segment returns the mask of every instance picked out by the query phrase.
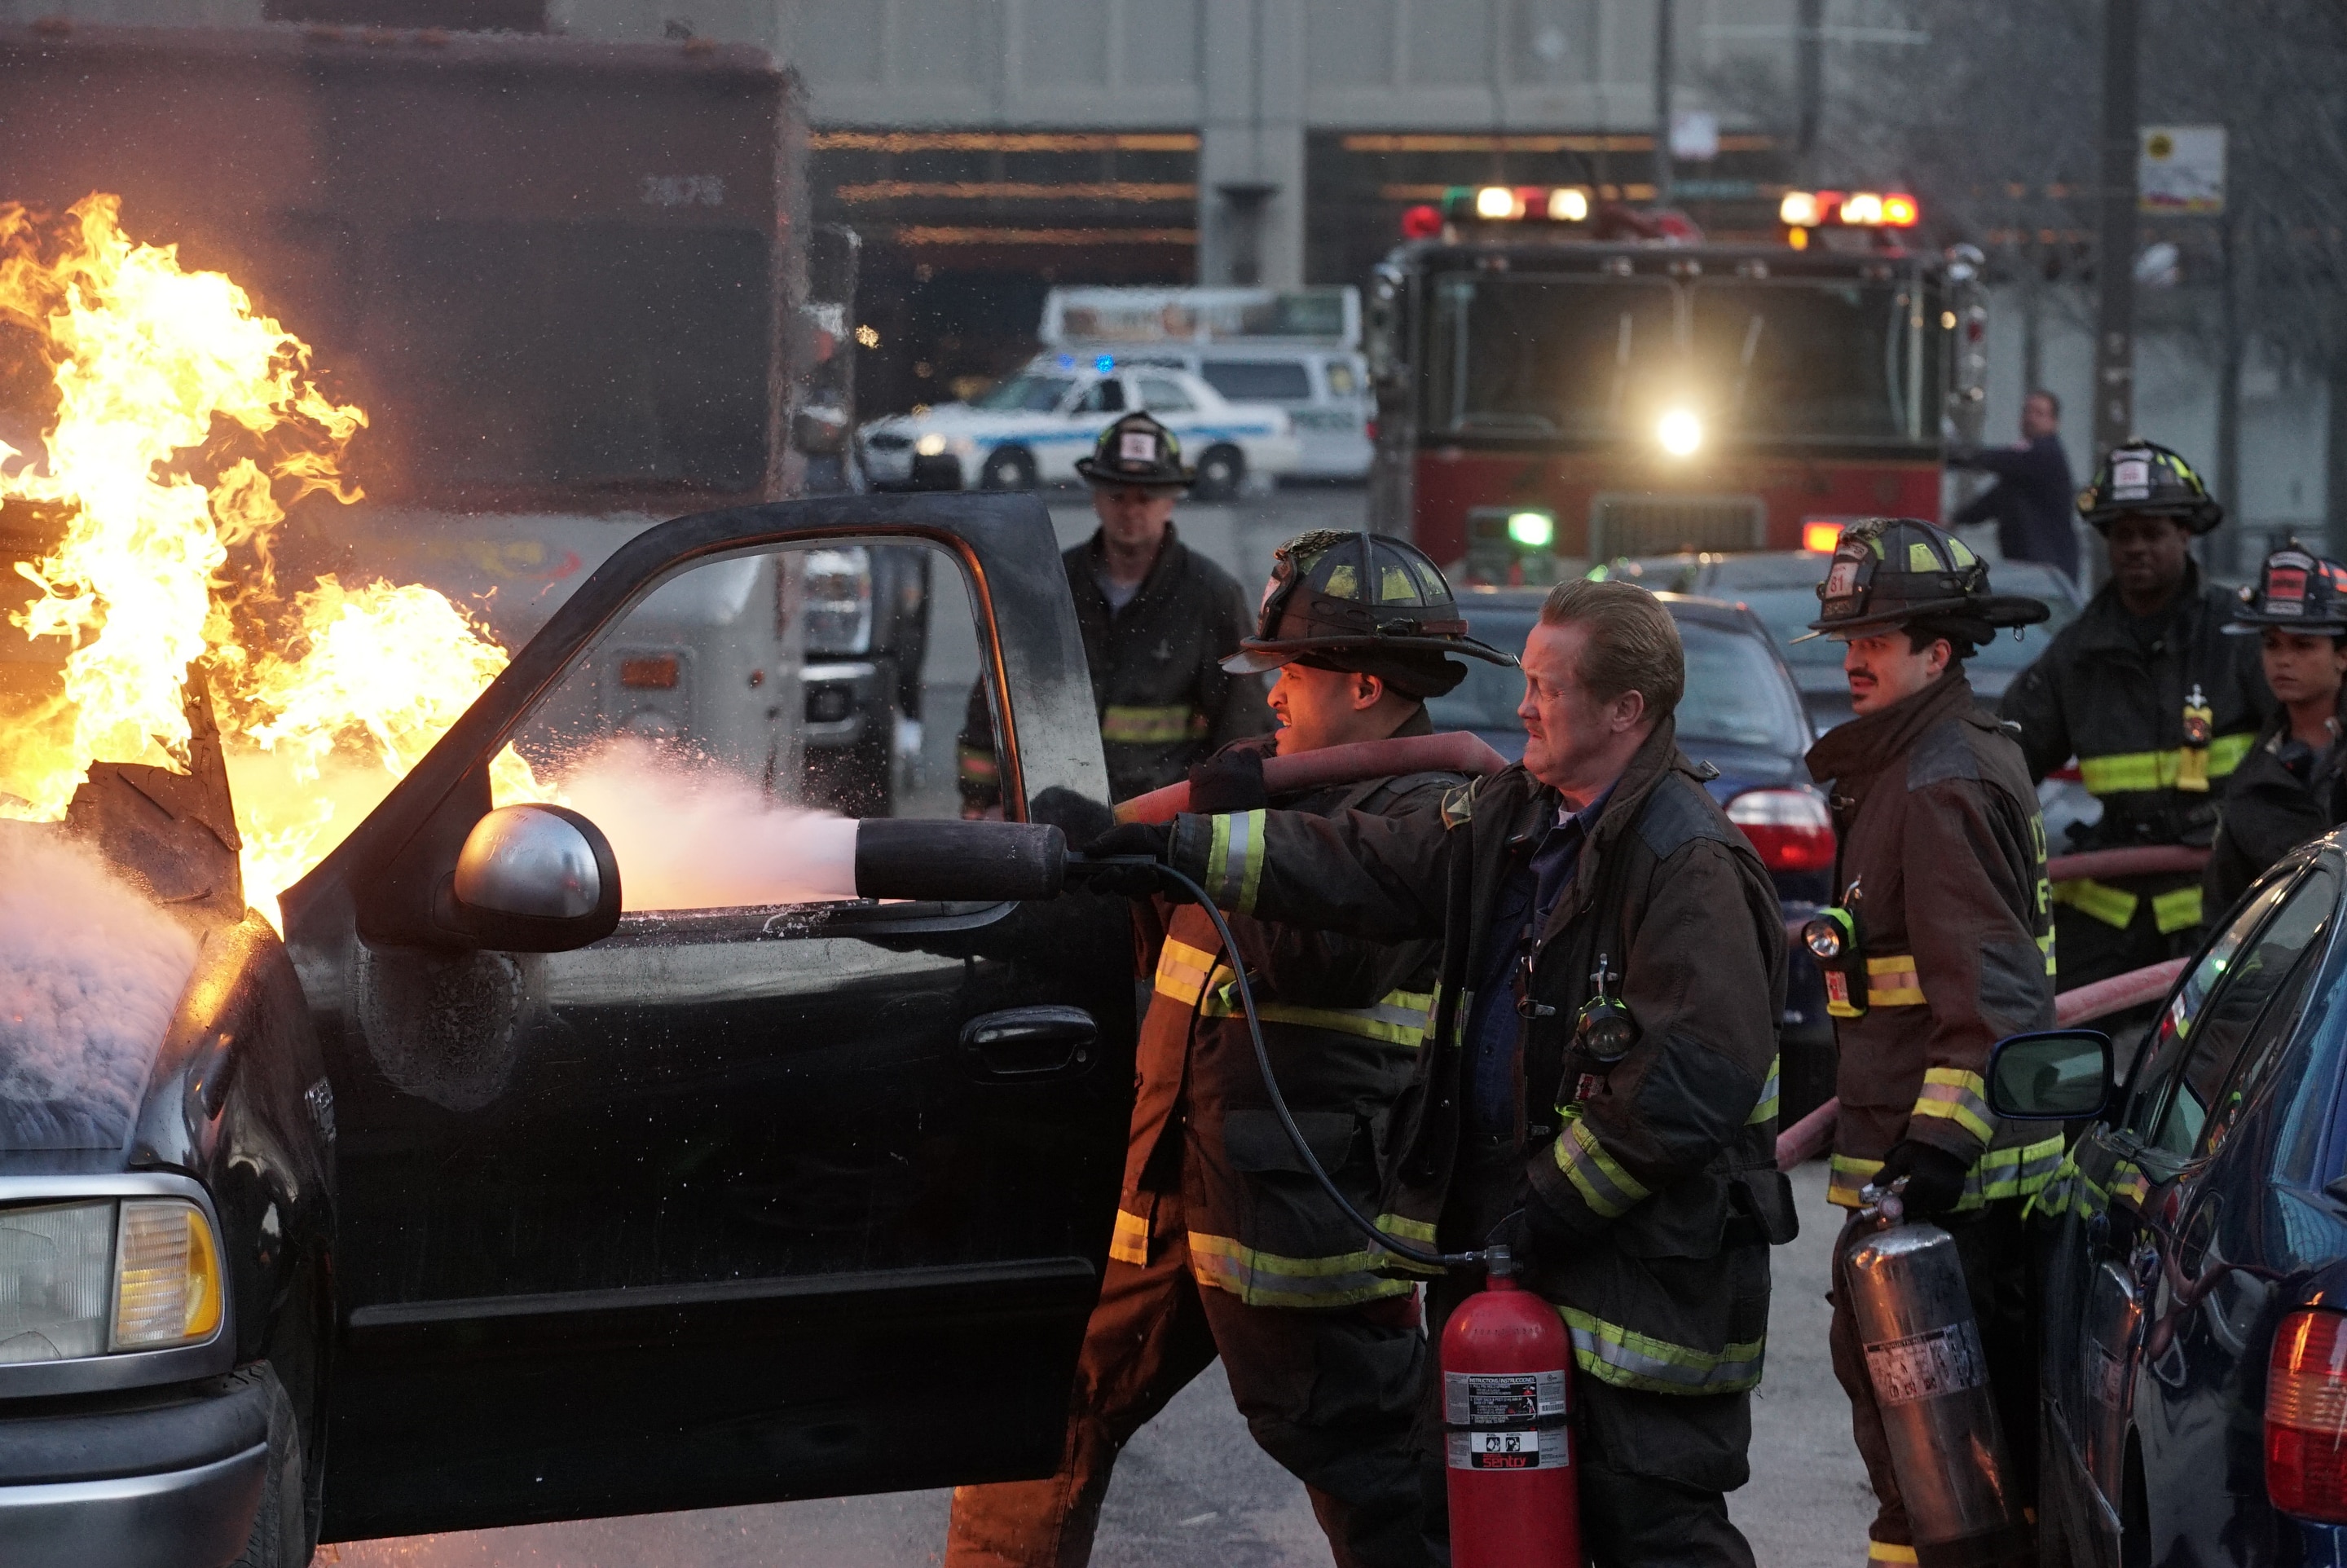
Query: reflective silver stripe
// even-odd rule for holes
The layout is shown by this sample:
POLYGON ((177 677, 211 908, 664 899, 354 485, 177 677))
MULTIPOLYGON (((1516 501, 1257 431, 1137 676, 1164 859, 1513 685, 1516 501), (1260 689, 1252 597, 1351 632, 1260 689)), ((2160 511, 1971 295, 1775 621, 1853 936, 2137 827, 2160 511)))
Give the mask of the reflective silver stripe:
POLYGON ((1585 1121, 1577 1116, 1570 1119, 1565 1132, 1554 1141, 1554 1161, 1594 1213, 1607 1218, 1618 1217, 1650 1194, 1648 1189, 1635 1180, 1609 1155, 1585 1121))
POLYGON ((1204 885, 1219 907, 1243 914, 1251 914, 1260 876, 1266 812, 1258 810, 1241 814, 1219 815, 1214 817, 1204 885))

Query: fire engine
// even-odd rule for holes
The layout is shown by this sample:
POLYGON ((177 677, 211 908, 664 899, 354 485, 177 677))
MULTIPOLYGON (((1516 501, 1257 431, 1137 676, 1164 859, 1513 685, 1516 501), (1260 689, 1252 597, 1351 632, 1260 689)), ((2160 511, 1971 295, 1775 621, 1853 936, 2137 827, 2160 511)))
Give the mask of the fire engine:
POLYGON ((1985 389, 1978 253, 1964 246, 1939 254, 1911 246, 1920 207, 1902 192, 1788 191, 1775 243, 1710 243, 1681 212, 1624 208, 1583 188, 1460 187, 1404 216, 1405 241, 1375 270, 1368 304, 1368 354, 1380 408, 1370 507, 1377 524, 1465 569, 1470 579, 1547 580, 1564 562, 1673 552, 1827 547, 1844 521, 1870 514, 1939 518, 1946 446, 1976 441, 1985 389))

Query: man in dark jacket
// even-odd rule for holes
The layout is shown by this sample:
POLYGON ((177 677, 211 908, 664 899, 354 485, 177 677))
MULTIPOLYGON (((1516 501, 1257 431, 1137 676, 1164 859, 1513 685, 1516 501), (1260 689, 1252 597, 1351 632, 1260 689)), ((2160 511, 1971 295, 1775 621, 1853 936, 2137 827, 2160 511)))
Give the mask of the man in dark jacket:
POLYGON ((2063 571, 2075 583, 2079 579, 2076 540, 2072 523, 2074 489, 2070 467, 2058 435, 2060 403, 2052 393, 2039 389, 2024 397, 2020 422, 2021 445, 1951 455, 1949 466, 1993 474, 1997 482, 1958 511, 1952 521, 1959 527, 1993 519, 1997 525, 1999 548, 2005 559, 2043 563, 2063 571))
MULTIPOLYGON (((1443 938, 1440 1000, 1416 1076, 1397 1109, 1380 1227, 1401 1241, 1456 1252, 1502 1240, 1530 1260, 1523 1278, 1566 1318, 1579 1370, 1575 1453, 1584 1542, 1600 1568, 1752 1564, 1724 1498, 1748 1477, 1749 1394, 1762 1374, 1770 1245, 1793 1234, 1789 1190, 1775 1168, 1776 1033, 1786 974, 1780 907, 1766 871, 1676 744, 1672 713, 1684 687, 1684 658, 1667 610, 1635 585, 1581 581, 1554 589, 1525 648, 1524 761, 1459 791, 1433 815, 1319 817, 1293 812, 1179 817, 1172 828, 1121 827, 1096 846, 1103 853, 1153 853, 1200 881, 1224 907, 1388 941, 1443 938)), ((1431 1284, 1430 1335, 1480 1281, 1449 1275, 1431 1284)), ((1439 1403, 1429 1404, 1429 1464, 1443 1465, 1439 1403)), ((1444 1534, 1439 1467, 1429 1491, 1430 1534, 1444 1534)))
MULTIPOLYGON (((1984 1076, 1991 1048, 2006 1034, 2052 1027, 2054 953, 2043 826, 2021 750, 1974 697, 1961 661, 2001 629, 2045 620, 2041 602, 1990 592, 1986 566, 1953 536, 1921 520, 1876 518, 1845 529, 1824 583, 1812 633, 1842 640, 1855 718, 1828 733, 1808 753, 1811 776, 1830 783, 1840 900, 1804 933, 1828 973, 1829 1009, 1837 1020, 1839 1101, 1829 1200, 1852 1211, 1900 1181, 1908 1214, 1942 1224, 1955 1236, 2007 1445, 2024 1485, 2034 1475, 2035 1351, 2022 1210, 2059 1165, 2063 1140, 2025 1122, 1999 1127, 1989 1111, 1984 1076)), ((1914 1563, 1915 1544, 1842 1272, 1848 1250, 1877 1231, 1873 1220, 1852 1217, 1838 1242, 1830 1342, 1835 1370, 1852 1403, 1854 1432, 1880 1503, 1870 1535, 1870 1562, 1914 1563)), ((2034 1563, 2034 1548, 2017 1520, 2003 1535, 1942 1543, 1954 1560, 2003 1566, 2034 1563)))
MULTIPOLYGON (((2206 847, 2216 831, 2215 793, 2246 753, 2272 706, 2253 646, 2220 633, 2230 616, 2233 596, 2202 579, 2189 554, 2190 539, 2217 527, 2223 515, 2198 475, 2168 449, 2141 441, 2112 451, 2078 502, 2081 512, 2108 540, 2113 578, 2006 691, 2001 716, 2016 725, 2030 774, 2038 780, 2075 758, 2085 787, 2102 803, 2102 818, 2059 851, 2170 845, 2206 847)), ((2200 873, 2188 869, 2134 876, 2066 879, 2054 885, 2061 987, 2067 989, 2189 951, 2202 919, 2200 873)))
MULTIPOLYGON (((1144 412, 1121 417, 1101 434, 1092 456, 1075 465, 1089 484, 1101 526, 1090 540, 1065 552, 1062 559, 1089 660, 1112 794, 1118 801, 1181 781, 1190 766, 1236 739, 1265 734, 1272 726, 1260 676, 1225 671, 1218 662, 1246 631, 1249 621, 1238 585, 1223 569, 1181 544, 1172 521, 1176 498, 1193 481, 1174 433, 1144 412)), ((965 815, 979 815, 999 804, 994 731, 985 679, 972 689, 958 745, 958 781, 965 815)))
MULTIPOLYGON (((1142 1033, 1127 1167, 1106 1275, 1080 1360, 1063 1462, 1051 1480, 958 1489, 954 1498, 948 1568, 1069 1568, 1085 1563, 1118 1450, 1219 1354, 1255 1440, 1306 1484, 1340 1568, 1413 1568, 1427 1562, 1413 1430, 1426 1352, 1412 1281, 1380 1273, 1381 1252, 1349 1225, 1312 1183, 1271 1110, 1235 999, 1231 960, 1200 907, 1159 899, 1143 907, 1141 973, 1154 979, 1142 1033)), ((1400 540, 1316 531, 1281 547, 1257 629, 1225 662, 1239 675, 1276 670, 1277 754, 1431 732, 1423 702, 1465 677, 1450 651, 1508 661, 1456 632, 1402 633, 1401 627, 1460 626, 1447 584, 1429 559, 1400 540), (1391 570, 1412 589, 1361 619, 1359 586, 1391 570), (1366 541, 1374 573, 1356 559, 1366 541)), ((1431 936, 1389 946, 1239 915, 1232 920, 1284 1096, 1324 1164, 1358 1206, 1373 1206, 1391 1104, 1412 1073, 1431 1005, 1439 944, 1431 936)), ((1239 742, 1191 773, 1193 806, 1210 811, 1279 807, 1320 817, 1434 812, 1460 777, 1441 772, 1383 778, 1266 800, 1261 743, 1239 742)))
POLYGON ((2246 757, 2226 783, 2218 830, 2202 885, 2204 917, 2214 925, 2256 878, 2294 847, 2347 821, 2347 746, 2340 745, 2347 706, 2347 568, 2312 555, 2293 539, 2265 559, 2257 590, 2246 590, 2227 632, 2260 637, 2262 669, 2279 706, 2246 757))

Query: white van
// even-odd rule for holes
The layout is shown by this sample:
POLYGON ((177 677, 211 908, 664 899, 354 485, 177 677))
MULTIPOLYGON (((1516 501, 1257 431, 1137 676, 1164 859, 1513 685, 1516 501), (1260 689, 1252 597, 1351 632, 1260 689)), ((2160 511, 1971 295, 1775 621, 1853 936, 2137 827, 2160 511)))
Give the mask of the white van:
POLYGON ((1039 373, 1153 365, 1178 368, 1197 375, 1229 402, 1275 405, 1289 413, 1299 448, 1296 477, 1362 480, 1372 466, 1374 405, 1359 345, 1358 292, 1347 286, 1290 290, 1068 287, 1049 293, 1038 333, 1047 348, 1030 369, 1039 373))

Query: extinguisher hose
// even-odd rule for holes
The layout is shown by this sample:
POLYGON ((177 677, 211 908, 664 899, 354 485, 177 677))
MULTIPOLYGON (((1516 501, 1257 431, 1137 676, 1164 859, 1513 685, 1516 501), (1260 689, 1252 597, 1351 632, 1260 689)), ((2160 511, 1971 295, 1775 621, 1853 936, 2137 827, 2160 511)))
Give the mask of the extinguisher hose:
POLYGON ((1347 1220, 1377 1247, 1424 1266, 1441 1269, 1483 1264, 1487 1255, 1481 1252, 1445 1254, 1416 1246, 1378 1228, 1338 1188, 1309 1146, 1285 1100, 1273 1070, 1244 960, 1227 921, 1202 886, 1174 868, 1152 858, 1114 856, 1082 862, 1089 865, 1147 866, 1190 895, 1212 920, 1234 975, 1235 989, 1247 1027, 1255 1058, 1273 1110, 1286 1135, 1311 1176, 1347 1220))

